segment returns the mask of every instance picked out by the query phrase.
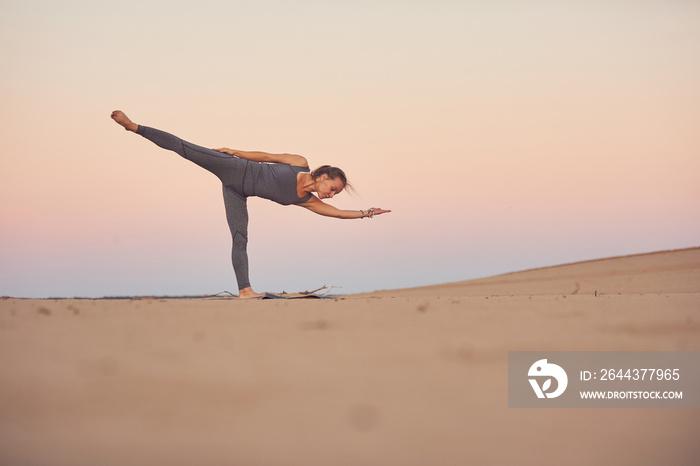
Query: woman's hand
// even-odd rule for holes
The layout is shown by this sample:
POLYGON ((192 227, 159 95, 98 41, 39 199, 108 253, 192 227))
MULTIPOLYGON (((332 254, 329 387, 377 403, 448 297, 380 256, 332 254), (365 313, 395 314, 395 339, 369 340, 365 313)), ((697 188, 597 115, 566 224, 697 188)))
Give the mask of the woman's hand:
POLYGON ((235 156, 237 151, 225 147, 223 148, 214 148, 213 150, 215 151, 224 153, 235 156))
POLYGON ((374 213, 373 215, 378 215, 391 212, 391 210, 387 210, 379 208, 374 207, 370 208, 372 209, 374 213))

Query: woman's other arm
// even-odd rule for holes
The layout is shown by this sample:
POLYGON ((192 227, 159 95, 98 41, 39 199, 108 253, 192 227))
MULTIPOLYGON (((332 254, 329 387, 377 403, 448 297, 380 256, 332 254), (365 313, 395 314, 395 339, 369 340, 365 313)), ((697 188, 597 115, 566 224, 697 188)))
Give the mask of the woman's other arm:
POLYGON ((213 150, 252 161, 261 162, 278 163, 282 163, 295 166, 308 167, 308 162, 305 157, 293 154, 272 154, 264 152, 254 151, 247 151, 235 150, 227 148, 218 148, 213 150))
POLYGON ((391 212, 391 210, 386 210, 379 208, 373 208, 371 213, 369 209, 365 211, 357 210, 342 210, 337 208, 322 201, 316 196, 313 195, 307 202, 299 204, 298 205, 320 215, 343 219, 357 219, 381 214, 391 212))

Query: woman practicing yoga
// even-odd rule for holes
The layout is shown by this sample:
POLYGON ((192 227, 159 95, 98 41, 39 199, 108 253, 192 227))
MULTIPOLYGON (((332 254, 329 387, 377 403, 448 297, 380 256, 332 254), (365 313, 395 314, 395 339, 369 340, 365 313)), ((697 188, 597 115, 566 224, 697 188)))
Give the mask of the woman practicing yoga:
POLYGON ((238 284, 240 298, 252 298, 264 296, 253 291, 249 281, 249 270, 247 252, 247 232, 248 224, 247 197, 256 196, 271 200, 283 205, 298 205, 320 215, 345 219, 358 219, 392 212, 378 208, 371 208, 367 210, 340 210, 319 199, 332 198, 346 187, 348 181, 343 171, 338 168, 324 165, 311 172, 307 160, 300 155, 242 151, 225 148, 209 149, 189 143, 166 132, 133 123, 122 111, 116 110, 110 116, 128 131, 135 132, 161 147, 175 152, 217 176, 223 184, 223 195, 227 219, 233 240, 232 261, 238 284))

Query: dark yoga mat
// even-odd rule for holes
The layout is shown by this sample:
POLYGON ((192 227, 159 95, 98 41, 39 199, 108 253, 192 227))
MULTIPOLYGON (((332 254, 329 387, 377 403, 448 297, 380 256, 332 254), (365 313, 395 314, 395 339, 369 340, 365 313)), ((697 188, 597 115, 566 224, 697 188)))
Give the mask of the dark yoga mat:
POLYGON ((267 293, 259 299, 305 299, 309 298, 322 299, 334 299, 334 296, 321 296, 312 294, 304 295, 286 296, 273 294, 271 293, 267 293))

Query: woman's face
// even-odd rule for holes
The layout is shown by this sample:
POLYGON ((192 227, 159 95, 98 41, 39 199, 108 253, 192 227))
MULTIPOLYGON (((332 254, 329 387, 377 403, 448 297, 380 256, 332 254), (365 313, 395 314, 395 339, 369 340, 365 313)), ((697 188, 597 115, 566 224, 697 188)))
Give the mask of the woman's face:
POLYGON ((333 198, 334 195, 337 194, 343 190, 344 186, 343 182, 340 178, 332 179, 328 178, 328 176, 324 174, 319 179, 317 186, 317 194, 320 199, 329 198, 333 198))

